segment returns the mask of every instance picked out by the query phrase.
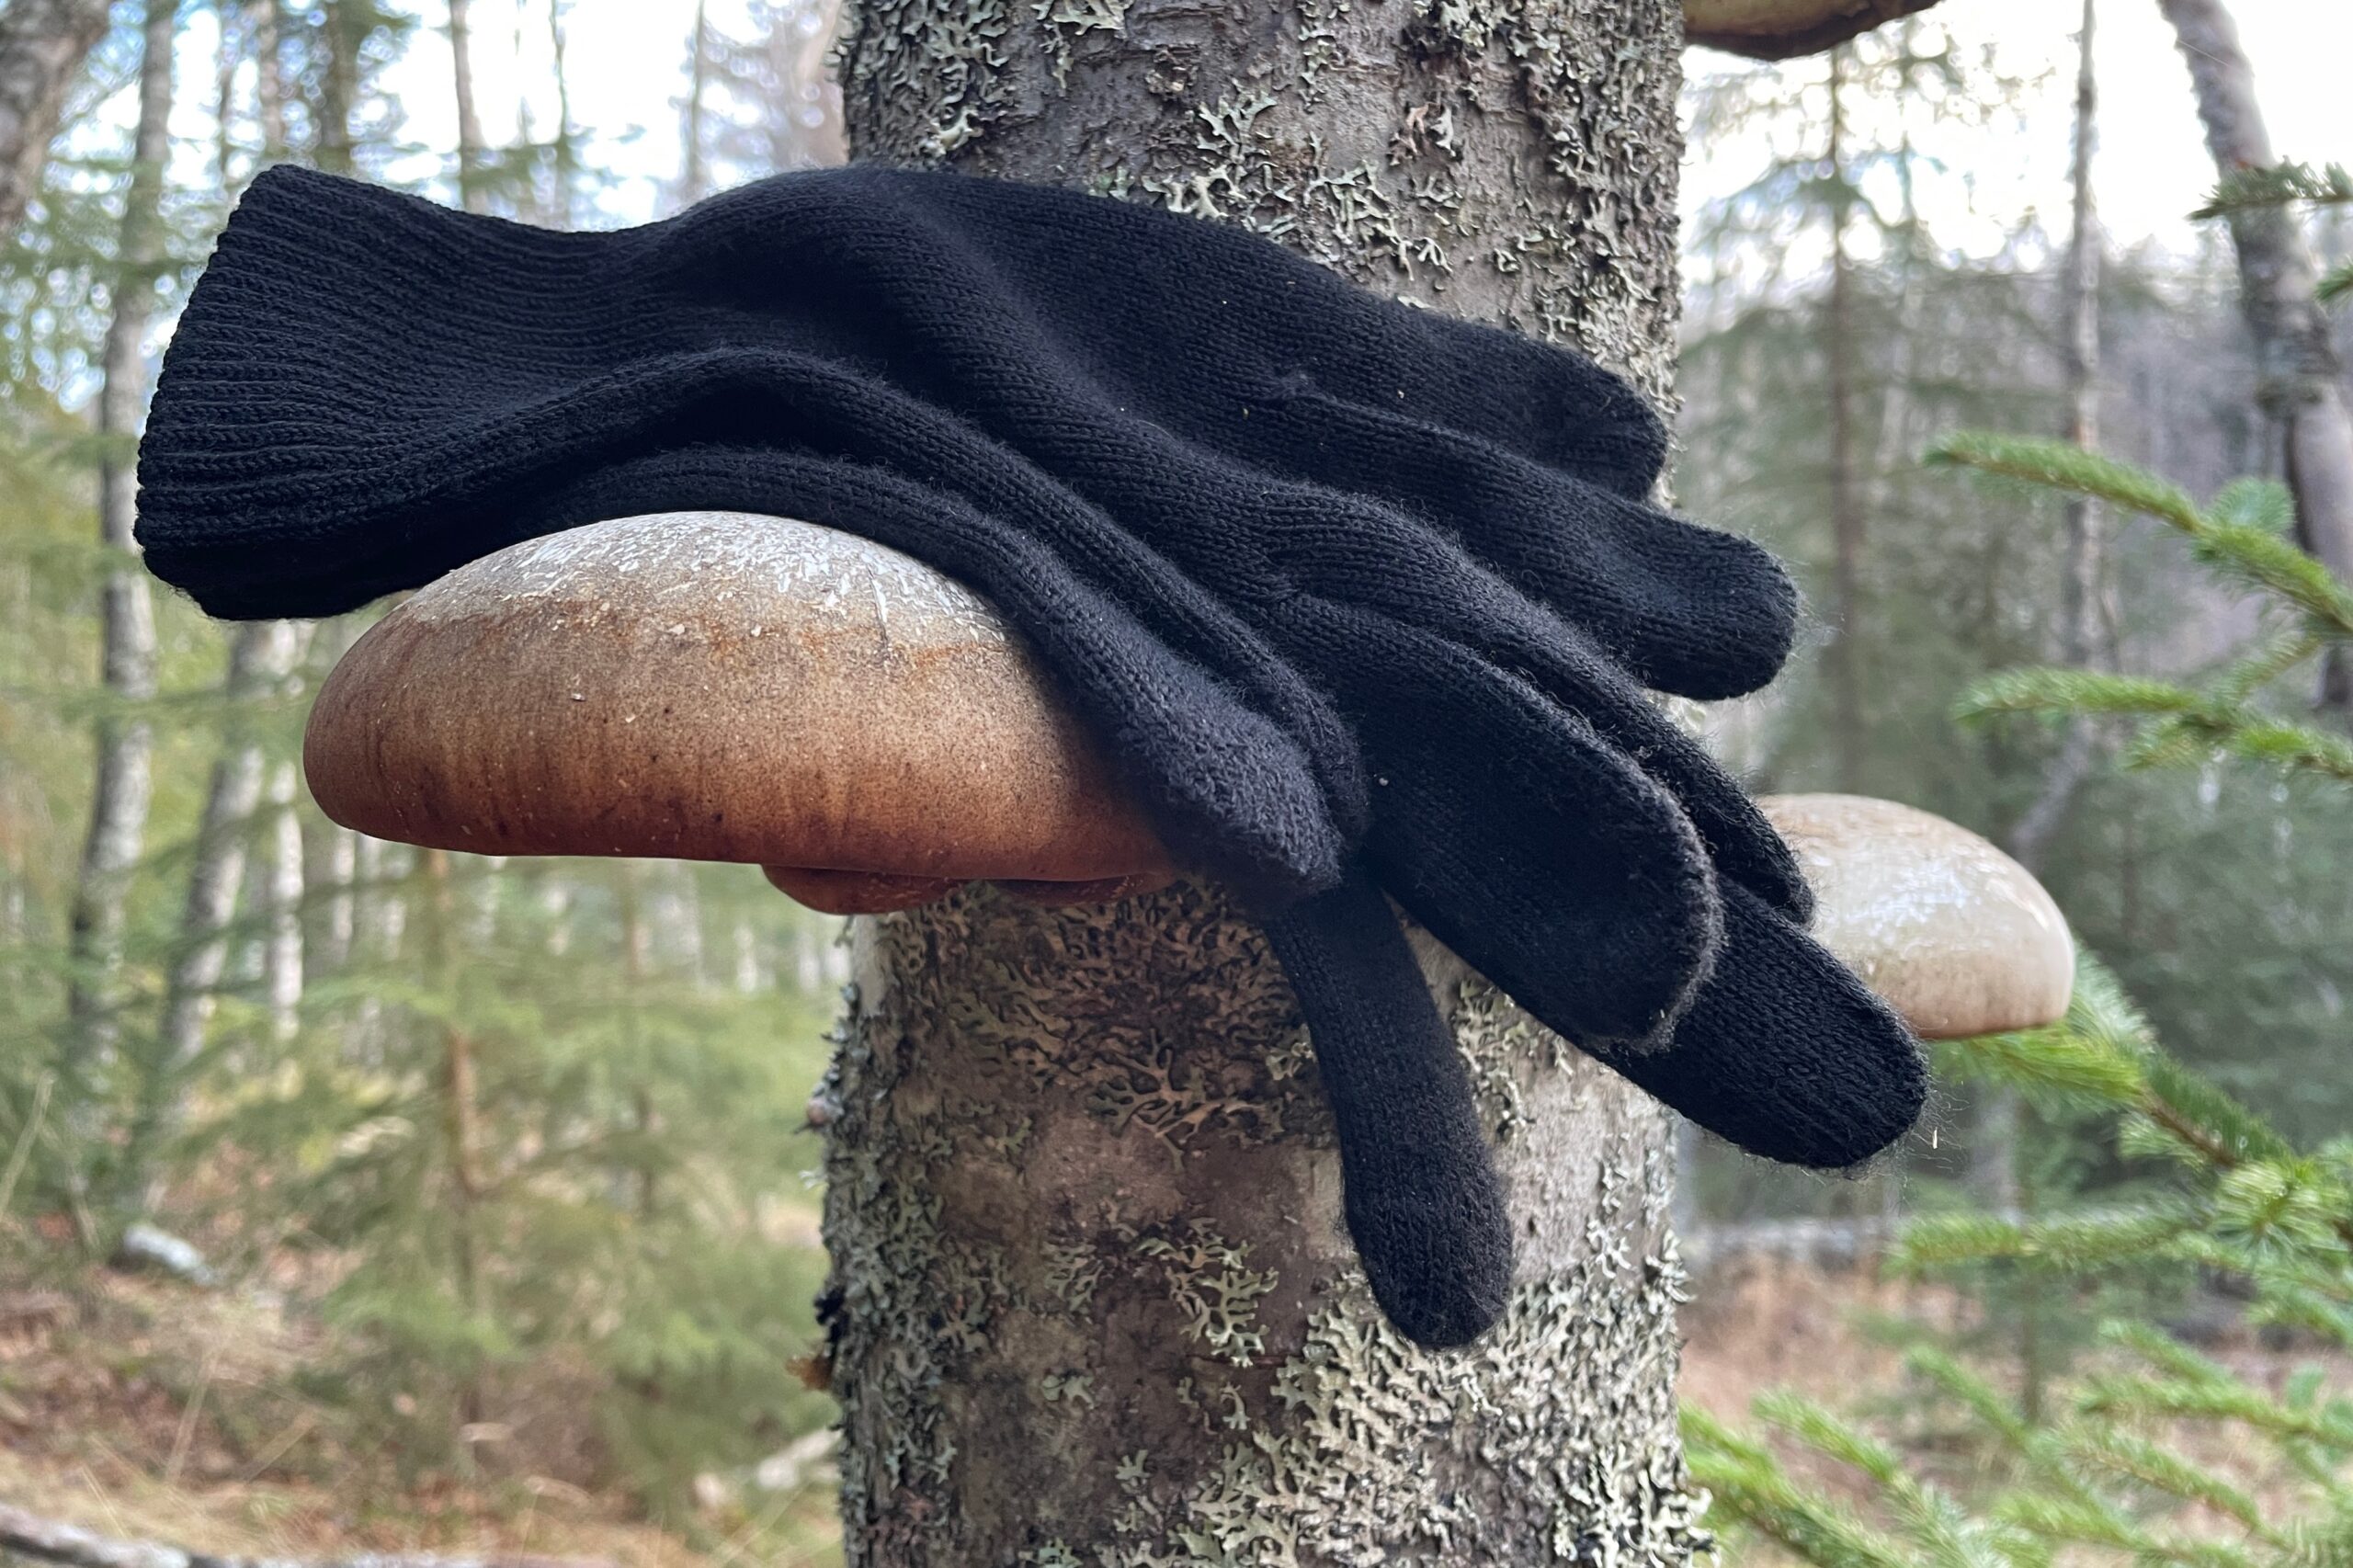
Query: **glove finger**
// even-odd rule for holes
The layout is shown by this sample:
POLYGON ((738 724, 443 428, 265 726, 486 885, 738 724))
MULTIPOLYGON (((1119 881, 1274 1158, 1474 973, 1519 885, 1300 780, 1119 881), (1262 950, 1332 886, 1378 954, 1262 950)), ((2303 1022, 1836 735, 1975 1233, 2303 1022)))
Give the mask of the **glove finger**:
POLYGON ((1477 1337, 1501 1315, 1509 1290, 1513 1245, 1502 1189, 1475 1107, 1468 1072, 1386 899, 1359 866, 1340 886, 1284 910, 1265 922, 1268 938, 1299 998, 1337 1132, 1348 1227, 1377 1301, 1392 1324, 1410 1339, 1427 1346, 1459 1346, 1477 1337))
POLYGON ((1377 505, 1357 504, 1343 528, 1333 527, 1321 499, 1269 493, 1254 499, 1254 523, 1258 535, 1282 542, 1278 571, 1314 584, 1324 593, 1435 634, 1511 671, 1590 727, 1671 792, 1703 840, 1718 874, 1737 881, 1796 920, 1809 918, 1813 899, 1795 856, 1734 779, 1574 626, 1547 612, 1448 541, 1377 505), (1315 522, 1302 523, 1288 514, 1304 504, 1317 507, 1315 522))
POLYGON ((1335 884, 1347 852, 1347 834, 1333 816, 1320 772, 1293 733, 1237 699, 1233 687, 1167 646, 1127 611, 1027 535, 957 497, 869 466, 790 451, 698 449, 662 453, 598 470, 547 497, 524 535, 648 511, 706 508, 778 513, 839 528, 903 551, 981 591, 1034 646, 1064 701, 1100 741, 1180 863, 1221 878, 1253 900, 1278 903, 1335 884))
POLYGON ((1701 836, 1718 876, 1744 888, 1800 924, 1811 919, 1814 900, 1796 856, 1748 794, 1698 741, 1621 677, 1618 670, 1570 630, 1499 615, 1488 622, 1483 652, 1501 665, 1516 669, 1554 701, 1586 716, 1597 731, 1674 795, 1701 836))
POLYGON ((1382 409, 1367 408, 1311 390, 1286 391, 1234 425, 1252 426, 1260 437, 1258 456, 1320 485, 1374 495, 1429 521, 1525 593, 1577 624, 1654 689, 1703 700, 1754 691, 1776 676, 1792 647, 1799 601, 1793 585, 1773 555, 1747 540, 1689 522, 1568 469, 1553 467, 1467 434, 1382 409))
POLYGON ((1834 1169, 1856 1165, 1886 1149, 1914 1126, 1925 1104, 1928 1075, 1921 1049, 1901 1019, 1818 943, 1743 889, 1726 888, 1724 947, 1711 976, 1664 1049, 1643 1051, 1579 1040, 1586 1051, 1709 1131, 1755 1154, 1802 1166, 1834 1169))
POLYGON ((1715 881, 1698 836, 1671 796, 1589 726, 1518 678, 1449 640, 1359 608, 1303 597, 1292 604, 1293 638, 1309 643, 1357 727, 1373 782, 1374 824, 1366 849, 1385 887, 1424 926, 1507 991, 1539 990, 1579 1038, 1651 1040, 1683 1011, 1713 958, 1720 919, 1715 881))

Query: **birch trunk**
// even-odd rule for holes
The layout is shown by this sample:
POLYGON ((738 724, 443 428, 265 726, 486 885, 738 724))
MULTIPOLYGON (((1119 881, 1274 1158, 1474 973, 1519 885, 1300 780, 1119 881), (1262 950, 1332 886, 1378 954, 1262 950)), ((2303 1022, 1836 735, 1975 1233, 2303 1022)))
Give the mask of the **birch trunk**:
POLYGON ((267 932, 264 968, 264 994, 273 1039, 283 1044, 297 1035, 305 978, 305 946, 301 916, 305 887, 304 845, 298 808, 298 773, 294 763, 288 759, 274 766, 267 789, 269 841, 263 903, 267 932))
POLYGON ((266 164, 282 160, 288 147, 285 106, 287 96, 278 12, 278 0, 253 0, 249 5, 254 54, 256 65, 256 108, 261 138, 262 161, 266 164))
POLYGON ((1848 246, 1850 206, 1845 183, 1846 87, 1844 74, 1847 53, 1843 46, 1829 54, 1827 158, 1831 183, 1831 255, 1825 347, 1830 420, 1830 501, 1834 539, 1833 613, 1836 624, 1828 656, 1838 788, 1852 793, 1862 790, 1867 740, 1859 647, 1862 616, 1860 572, 1866 528, 1863 496, 1856 467, 1854 266, 1848 246))
POLYGON ((458 148, 458 182, 462 208, 471 212, 487 211, 487 196, 483 180, 483 140, 472 82, 471 53, 470 0, 448 0, 447 29, 452 53, 458 148))
MULTIPOLYGON (((309 824, 307 884, 324 890, 324 895, 313 901, 312 928, 305 937, 306 948, 327 972, 340 971, 353 960, 358 923, 359 835, 314 814, 309 824)), ((357 639, 359 629, 348 617, 322 623, 313 636, 305 677, 313 686, 357 639)))
POLYGON ((107 33, 110 6, 108 0, 10 0, 0 13, 0 242, 8 238, 37 192, 64 102, 89 52, 107 33))
MULTIPOLYGON (((160 1143, 177 1124, 179 1092, 186 1070, 200 1052, 228 963, 229 928, 245 875, 265 786, 266 764, 262 744, 233 720, 209 780, 181 919, 177 954, 170 966, 154 1054, 142 1077, 141 1104, 127 1147, 121 1193, 132 1205, 147 1202, 151 1166, 160 1143)), ((282 684, 297 664, 301 642, 292 622, 245 623, 233 636, 224 687, 232 705, 251 704, 282 684)))
MULTIPOLYGON (((178 0, 149 0, 144 14, 132 166, 119 233, 117 276, 102 351, 97 424, 102 441, 98 480, 98 523, 101 541, 114 556, 101 588, 102 682, 108 699, 119 704, 142 704, 155 694, 156 633, 148 580, 135 558, 135 443, 146 392, 146 343, 164 258, 160 212, 173 94, 172 56, 178 0)), ((73 905, 69 1002, 74 1071, 87 1074, 112 1054, 120 1033, 116 1017, 128 882, 142 849, 151 793, 152 723, 136 710, 110 712, 97 725, 93 802, 73 905)))
MULTIPOLYGON (((2327 316, 2315 298, 2320 268, 2294 214, 2284 209, 2262 208, 2234 212, 2229 222, 2238 262, 2242 305, 2257 355, 2260 403, 2284 426, 2288 476, 2296 497, 2301 542, 2341 580, 2353 584, 2353 417, 2327 316)), ((2220 0, 2159 0, 2189 69, 2208 146, 2221 175, 2275 165, 2278 161, 2255 91, 2252 72, 2229 12, 2220 0)), ((2353 708, 2353 671, 2341 654, 2331 657, 2325 678, 2325 699, 2332 708, 2353 708)))
POLYGON ((711 50, 706 0, 697 0, 689 47, 689 85, 682 113, 682 164, 678 194, 679 206, 688 206, 700 200, 710 190, 707 168, 707 99, 711 50))
POLYGON ((557 227, 573 228, 578 205, 578 153, 574 127, 567 61, 567 43, 563 0, 549 0, 548 18, 553 82, 556 92, 556 123, 552 144, 552 177, 555 199, 554 206, 557 227))
MULTIPOLYGON (((1039 911, 981 887, 926 910, 855 923, 849 1009, 812 1114, 826 1130, 833 1382, 844 1406, 843 1508, 851 1565, 905 1565, 1682 1563, 1697 1540, 1675 1426, 1677 1255, 1667 1223, 1671 1166, 1665 1114, 1542 1030, 1433 946, 1429 974, 1481 1086, 1519 1226, 1520 1272, 1506 1321, 1466 1353, 1420 1352, 1381 1323, 1345 1239, 1329 1120, 1293 1001, 1256 933, 1211 890, 1184 886, 1105 909, 1039 911)), ((1680 27, 1674 0, 1477 0, 1348 6, 1330 0, 866 0, 848 21, 841 60, 852 145, 860 157, 1074 185, 1262 229, 1368 285, 1434 307, 1579 343, 1664 395, 1672 359, 1680 27)))
POLYGON ((316 131, 315 161, 321 169, 338 174, 354 173, 352 119, 357 109, 360 83, 360 52, 368 29, 368 20, 339 0, 326 0, 319 14, 321 57, 315 117, 316 131))
MULTIPOLYGON (((2097 0, 2083 0, 2073 153, 2073 215, 2063 290, 2065 415, 2064 439, 2088 450, 2098 445, 2099 290, 2103 262, 2091 175, 2098 129, 2096 62, 2097 0)), ((2080 497, 2068 503, 2064 516, 2064 577, 2060 641, 2064 662, 2077 668, 2106 664, 2109 647, 2105 528, 2097 505, 2080 497)), ((2040 873, 2050 846, 2092 769, 2097 752, 2097 728, 2087 719, 2074 720, 2036 797, 2007 835, 2005 847, 2029 870, 2040 873)), ((2021 1106, 2014 1088, 1991 1089, 1978 1119, 1977 1146, 1972 1152, 1972 1180, 1984 1203, 1996 1215, 2020 1212, 2018 1147, 2021 1106)))

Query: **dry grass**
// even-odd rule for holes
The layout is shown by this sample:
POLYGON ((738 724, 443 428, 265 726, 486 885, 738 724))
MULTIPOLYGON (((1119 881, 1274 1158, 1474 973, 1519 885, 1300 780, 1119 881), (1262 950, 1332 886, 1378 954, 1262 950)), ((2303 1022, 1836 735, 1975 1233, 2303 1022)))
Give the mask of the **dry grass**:
MULTIPOLYGON (((1861 1327, 1870 1317, 1901 1320, 1953 1336, 1973 1326, 1970 1301, 1948 1289, 1881 1278, 1869 1268, 1834 1272, 1781 1260, 1757 1259, 1725 1267, 1699 1282, 1684 1317, 1687 1339, 1680 1384, 1682 1396, 1738 1429, 1754 1430, 1749 1409, 1757 1394, 1779 1389, 1795 1392, 1841 1414, 1862 1416, 1876 1434, 1895 1443, 1913 1472, 1967 1500, 1999 1484, 1998 1460, 1965 1431, 1908 1396, 1900 1353, 1861 1327)), ((2353 1392, 2353 1356, 2309 1342, 2285 1341, 2248 1328, 2229 1301, 2212 1300, 2172 1326, 2193 1348, 2252 1384, 2278 1394, 2299 1374, 2318 1369, 2322 1396, 2353 1392)), ((2152 1421, 2138 1431, 2237 1485, 2275 1523, 2311 1505, 2311 1490, 2271 1447, 2228 1422, 2152 1421)), ((1779 1449, 1794 1473, 1858 1506, 1866 1506, 1870 1490, 1853 1472, 1788 1444, 1779 1449)), ((2172 1517, 2171 1526, 2193 1537, 2242 1543, 2245 1529, 2224 1514, 2194 1506, 2172 1517)), ((1724 1560, 1731 1568, 1754 1568, 1796 1561, 1768 1544, 1735 1535, 1724 1560)), ((2124 1362, 2094 1349, 2078 1365, 2078 1371, 2124 1362)), ((1979 1369, 2002 1387, 2002 1367, 1980 1364, 1979 1369)))
POLYGON ((333 1347, 317 1324, 253 1298, 97 1272, 54 1287, 0 1289, 0 1500, 108 1534, 222 1551, 313 1557, 360 1551, 466 1552, 497 1550, 608 1560, 639 1568, 713 1568, 738 1563, 814 1568, 839 1561, 831 1497, 817 1486, 783 1496, 715 1500, 683 1535, 653 1528, 618 1501, 566 1480, 580 1441, 561 1388, 514 1390, 516 1409, 530 1411, 470 1475, 402 1472, 398 1456, 366 1439, 346 1413, 303 1393, 303 1373, 333 1347))

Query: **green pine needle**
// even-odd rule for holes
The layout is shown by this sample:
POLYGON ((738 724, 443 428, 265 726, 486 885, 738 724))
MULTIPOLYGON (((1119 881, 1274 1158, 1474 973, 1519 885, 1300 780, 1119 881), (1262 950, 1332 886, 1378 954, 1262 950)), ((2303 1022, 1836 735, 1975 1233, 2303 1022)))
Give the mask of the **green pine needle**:
POLYGON ((2342 165, 2332 164, 2321 168, 2292 161, 2269 167, 2235 170, 2224 176, 2192 217, 2200 221, 2229 217, 2295 204, 2335 205, 2353 203, 2353 178, 2342 165))

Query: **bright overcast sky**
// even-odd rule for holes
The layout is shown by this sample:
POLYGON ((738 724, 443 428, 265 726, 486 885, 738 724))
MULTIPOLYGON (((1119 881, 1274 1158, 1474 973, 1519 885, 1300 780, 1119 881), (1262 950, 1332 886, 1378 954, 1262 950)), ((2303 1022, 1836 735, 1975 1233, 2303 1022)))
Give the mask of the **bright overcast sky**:
MULTIPOLYGON (((1947 241, 1971 250, 1992 249, 2026 211, 2063 212, 2076 5, 2073 0, 1948 0, 1934 12, 1967 47, 1995 40, 2010 70, 2049 77, 2024 123, 1932 132, 1926 149, 1956 173, 1928 214, 1947 241)), ((2211 182, 2182 64, 2154 0, 2103 0, 2098 52, 2103 95, 2098 198, 2109 232, 2123 245, 2154 237, 2172 248, 2187 248, 2193 232, 2183 217, 2211 182)), ((568 66, 576 122, 596 133, 597 160, 623 176, 603 201, 616 222, 652 216, 660 182, 678 169, 678 100, 695 0, 567 0, 568 66)), ((2315 162, 2353 161, 2353 117, 2347 113, 2345 76, 2353 59, 2353 7, 2341 0, 2234 0, 2275 143, 2283 156, 2315 162)), ((492 138, 512 134, 518 84, 526 84, 542 132, 553 112, 546 65, 546 0, 475 0, 477 92, 492 138)), ((438 148, 455 142, 447 46, 438 28, 417 38, 392 76, 414 140, 438 148)), ((1743 185, 1764 154, 1758 144, 1691 147, 1688 199, 1743 185)), ((207 17, 186 39, 186 79, 209 81, 212 45, 207 17)), ((200 92, 177 129, 199 147, 210 140, 200 92)), ((741 32, 743 0, 712 0, 713 24, 741 32)), ((1723 61, 1695 52, 1695 69, 1723 61)), ((427 0, 427 25, 439 19, 427 0)))

